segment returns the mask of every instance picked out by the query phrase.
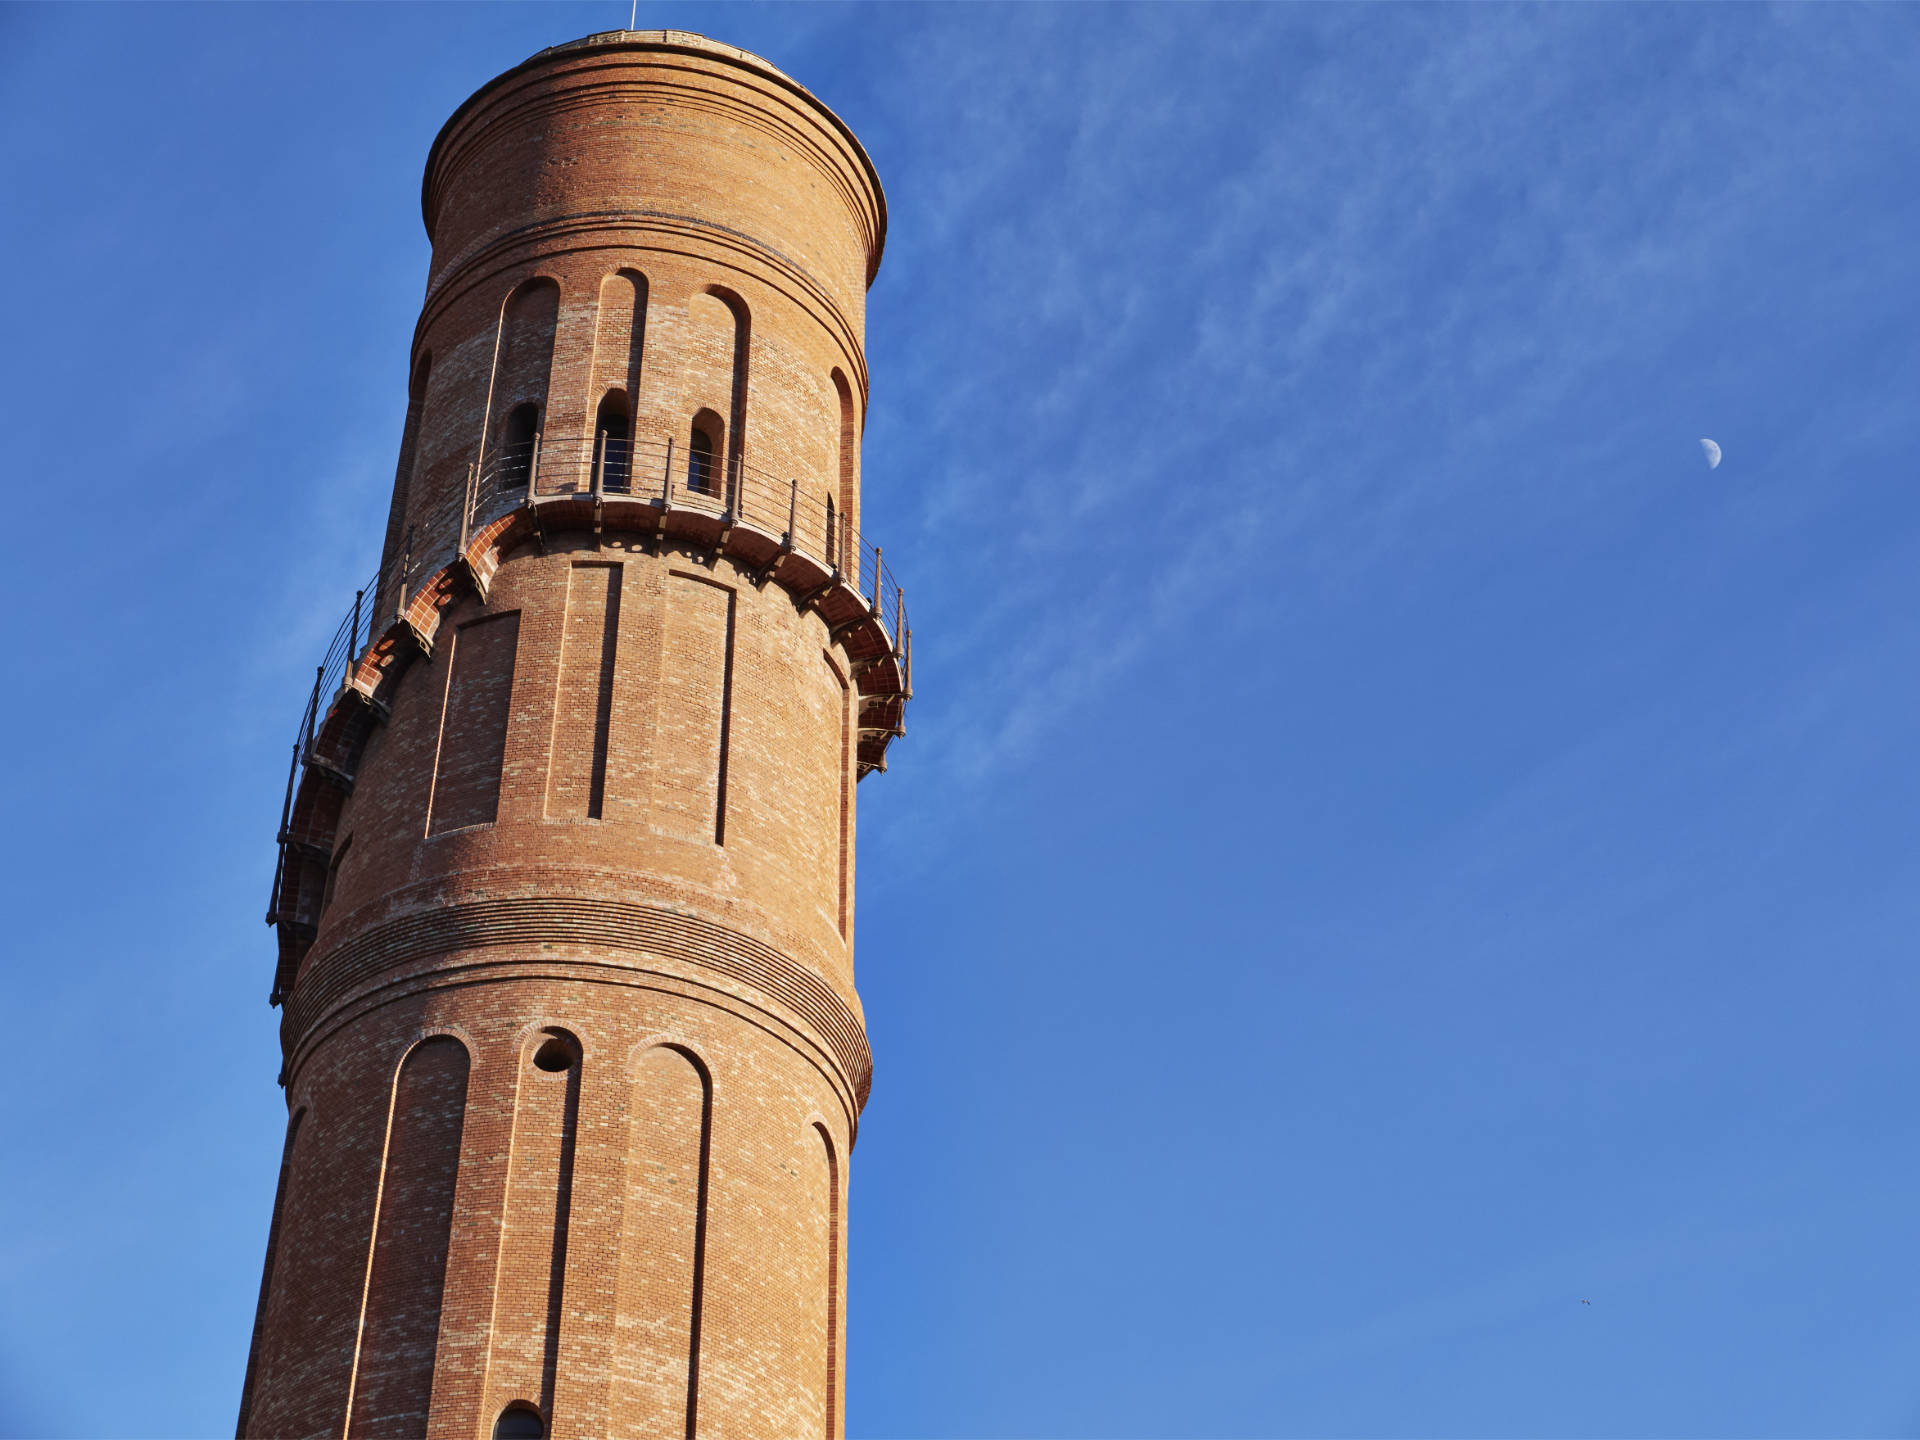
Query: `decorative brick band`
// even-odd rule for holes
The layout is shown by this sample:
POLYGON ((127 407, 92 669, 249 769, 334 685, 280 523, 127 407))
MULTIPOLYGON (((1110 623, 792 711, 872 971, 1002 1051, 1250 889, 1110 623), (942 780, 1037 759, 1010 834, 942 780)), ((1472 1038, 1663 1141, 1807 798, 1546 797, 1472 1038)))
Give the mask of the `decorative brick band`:
MULTIPOLYGON (((766 240, 737 228, 678 212, 635 206, 616 211, 581 211, 546 218, 477 240, 469 251, 450 258, 444 269, 436 272, 416 330, 419 335, 456 298, 474 286, 529 267, 527 258, 515 253, 535 238, 564 253, 568 239, 578 244, 584 236, 604 232, 650 231, 679 232, 716 241, 727 248, 748 253, 794 282, 810 302, 831 317, 836 335, 858 337, 858 330, 826 287, 795 259, 766 240)), ((856 337, 850 347, 859 362, 865 357, 856 337)), ((868 380, 863 364, 858 365, 864 398, 868 380)))
POLYGON ((350 992, 386 971, 424 958, 469 949, 505 945, 567 944, 658 955, 717 972, 772 997, 812 1026, 830 1047, 863 1109, 871 1088, 872 1060, 862 1024, 842 998, 816 975, 763 942, 697 917, 628 902, 572 898, 522 897, 480 901, 404 916, 307 958, 286 1008, 285 1031, 290 1040, 303 1035, 350 992))

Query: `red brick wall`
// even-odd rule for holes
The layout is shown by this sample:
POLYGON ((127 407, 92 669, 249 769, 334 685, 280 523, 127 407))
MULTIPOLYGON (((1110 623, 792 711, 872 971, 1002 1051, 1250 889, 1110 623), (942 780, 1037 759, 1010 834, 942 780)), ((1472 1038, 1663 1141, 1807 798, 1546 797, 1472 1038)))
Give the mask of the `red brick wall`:
MULTIPOLYGON (((296 822, 332 847, 331 892, 284 999, 288 1098, 300 1121, 286 1167, 241 1422, 245 1434, 487 1435, 505 1405, 536 1407, 554 1435, 831 1436, 843 1426, 846 1165, 870 1071, 852 972, 856 660, 817 609, 713 544, 575 524, 516 533, 485 590, 454 591, 425 654, 384 684, 344 798, 303 800, 296 822)), ((415 584, 451 563, 471 466, 484 464, 514 403, 542 406, 543 447, 592 442, 591 422, 610 387, 627 390, 636 429, 683 445, 699 410, 722 420, 726 446, 857 513, 864 301, 885 221, 865 154, 821 105, 761 62, 693 37, 656 34, 562 46, 483 88, 436 141, 424 193, 435 258, 413 358, 419 385, 396 481, 390 549, 417 537, 415 584)))

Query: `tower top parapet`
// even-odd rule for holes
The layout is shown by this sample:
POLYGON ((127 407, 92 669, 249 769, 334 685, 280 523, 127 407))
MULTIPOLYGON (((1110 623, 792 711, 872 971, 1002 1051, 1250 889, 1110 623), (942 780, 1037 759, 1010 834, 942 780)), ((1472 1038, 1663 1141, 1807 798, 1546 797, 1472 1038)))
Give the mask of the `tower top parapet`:
POLYGON ((693 32, 666 29, 604 31, 543 49, 479 87, 451 114, 436 136, 424 168, 421 197, 423 220, 430 240, 437 241, 436 179, 451 140, 473 113, 502 87, 551 65, 625 52, 649 52, 665 56, 678 55, 715 61, 746 71, 800 101, 828 124, 863 174, 873 207, 871 240, 866 267, 866 281, 870 285, 880 265, 887 229, 887 207, 884 191, 872 159, 850 127, 812 92, 759 55, 693 32))
POLYGON ((642 47, 698 50, 750 65, 775 77, 795 90, 811 95, 806 89, 762 56, 694 32, 668 29, 652 30, 619 30, 599 32, 543 49, 524 63, 531 65, 561 54, 600 47, 634 45, 642 47))

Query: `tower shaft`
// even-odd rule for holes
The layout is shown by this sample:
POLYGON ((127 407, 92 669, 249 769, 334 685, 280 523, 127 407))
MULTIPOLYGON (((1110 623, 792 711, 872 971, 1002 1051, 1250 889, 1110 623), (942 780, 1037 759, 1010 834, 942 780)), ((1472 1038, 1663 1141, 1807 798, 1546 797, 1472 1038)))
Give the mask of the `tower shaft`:
POLYGON ((323 666, 297 745, 272 903, 289 1125, 239 1423, 242 1436, 835 1436, 843 1430, 847 1163, 872 1071, 853 974, 855 787, 901 731, 911 655, 900 589, 861 527, 859 440, 865 412, 864 300, 884 243, 885 202, 865 151, 824 105, 757 57, 679 32, 616 32, 548 50, 483 87, 448 120, 429 156, 422 198, 433 254, 382 561, 323 666))

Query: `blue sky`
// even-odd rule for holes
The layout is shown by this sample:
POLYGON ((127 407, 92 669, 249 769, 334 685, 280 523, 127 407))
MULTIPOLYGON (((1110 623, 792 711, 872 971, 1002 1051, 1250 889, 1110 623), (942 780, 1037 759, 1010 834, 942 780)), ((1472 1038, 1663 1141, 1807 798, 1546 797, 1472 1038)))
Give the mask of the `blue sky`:
MULTIPOLYGON (((866 515, 909 592, 919 693, 890 772, 861 785, 859 971, 878 1072, 852 1167, 849 1431, 860 1436, 1778 1436, 1920 1434, 1918 1046, 1920 498, 1916 498, 1920 11, 1910 7, 641 7, 639 25, 699 30, 766 55, 836 107, 868 145, 888 189, 893 228, 870 304, 866 515)), ((0 1433, 211 1436, 233 1424, 283 1123, 264 905, 288 741, 316 656, 380 543, 427 254, 416 197, 427 144, 466 93, 538 48, 627 20, 604 4, 0 8, 0 255, 11 278, 1 359, 14 542, 1 572, 16 681, 7 727, 4 998, 15 1058, 0 1101, 0 1433)))

